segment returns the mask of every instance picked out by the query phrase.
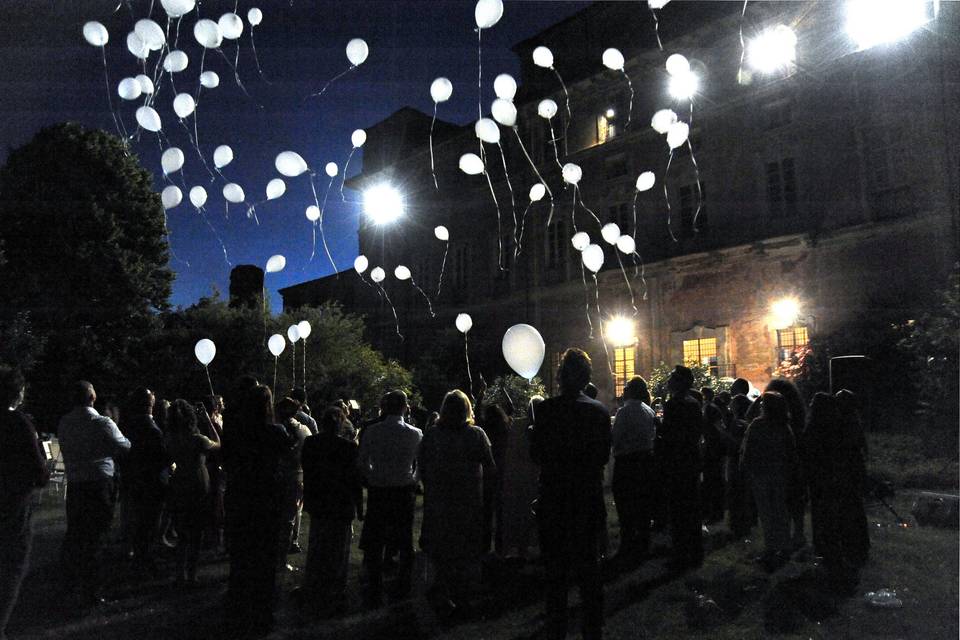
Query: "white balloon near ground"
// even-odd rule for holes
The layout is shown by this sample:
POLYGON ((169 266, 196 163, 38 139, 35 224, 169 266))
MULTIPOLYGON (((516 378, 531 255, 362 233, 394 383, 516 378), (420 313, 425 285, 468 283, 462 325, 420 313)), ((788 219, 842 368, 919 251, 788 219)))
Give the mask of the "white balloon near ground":
POLYGON ((480 118, 475 124, 475 136, 484 142, 491 144, 497 144, 500 140, 500 132, 499 128, 494 120, 487 118, 480 118))
POLYGON ((583 252, 590 244, 590 240, 589 236, 586 232, 580 231, 572 235, 571 242, 575 250, 583 252))
POLYGON ((193 96, 187 93, 180 93, 174 98, 173 105, 174 112, 181 119, 186 118, 194 112, 196 104, 193 96))
POLYGON ((354 263, 354 268, 357 273, 361 274, 365 272, 369 265, 368 259, 364 255, 360 255, 355 258, 354 263))
POLYGON ((308 320, 301 320, 297 325, 300 337, 305 340, 309 337, 312 332, 312 327, 308 320))
POLYGON ((275 158, 275 167, 279 173, 287 177, 296 177, 306 172, 309 168, 304 159, 298 153, 291 151, 283 151, 275 158))
POLYGON ((283 336, 279 334, 272 334, 268 340, 268 348, 271 354, 278 358, 282 354, 285 348, 286 342, 283 336))
POLYGON ((176 207, 182 202, 183 194, 179 187, 174 185, 166 186, 161 193, 161 199, 164 209, 170 209, 176 207))
POLYGON ((412 276, 409 268, 403 265, 400 265, 395 268, 394 274, 397 279, 402 281, 409 280, 412 276))
POLYGON ((224 197, 228 202, 236 204, 244 202, 245 196, 244 191, 240 185, 231 182, 224 185, 222 192, 224 197))
POLYGON ((451 97, 453 89, 451 81, 445 77, 438 77, 431 83, 430 90, 431 97, 435 103, 442 103, 446 101, 451 97))
POLYGON ((83 26, 82 30, 83 36, 87 43, 93 46, 103 47, 109 42, 109 32, 103 24, 97 21, 88 21, 83 26))
POLYGON ((544 68, 551 68, 554 62, 554 58, 550 49, 544 46, 538 46, 533 51, 532 56, 534 63, 538 66, 544 68))
POLYGON ((491 115, 496 122, 504 126, 511 127, 515 126, 517 119, 517 110, 512 101, 502 98, 496 98, 491 105, 491 115))
POLYGON ((603 265, 604 261, 604 253, 601 246, 594 244, 590 244, 582 251, 581 256, 583 265, 592 272, 595 273, 599 272, 603 265))
POLYGON ((484 169, 484 164, 480 157, 472 153, 468 153, 462 155, 459 161, 459 168, 465 173, 469 175, 477 175, 483 173, 484 169))
POLYGON ((211 89, 218 87, 220 83, 219 75, 213 71, 208 70, 200 73, 200 83, 204 88, 211 89))
POLYGON ((611 222, 604 225, 601 229, 601 236, 608 244, 615 245, 621 236, 621 231, 619 227, 616 223, 611 222))
POLYGON ((286 184, 281 178, 274 178, 267 183, 266 190, 266 196, 268 200, 273 200, 282 196, 286 190, 286 184))
POLYGON ((143 129, 153 132, 161 131, 162 125, 160 117, 156 110, 151 107, 145 106, 141 106, 136 111, 135 116, 138 123, 143 129))
POLYGON ((617 249, 623 253, 629 255, 633 254, 636 250, 636 244, 634 239, 629 235, 623 235, 617 240, 616 245, 617 249))
POLYGON ((295 324, 289 326, 287 330, 287 337, 291 343, 296 343, 300 338, 299 327, 295 324))
POLYGON ((670 149, 674 149, 682 145, 687 142, 689 135, 689 125, 679 120, 671 125, 667 133, 667 143, 670 149))
POLYGON ((651 127, 660 134, 666 134, 671 125, 678 121, 678 115, 671 109, 661 109, 654 113, 651 120, 651 127))
POLYGON ((217 23, 209 19, 202 19, 195 23, 193 31, 196 41, 205 48, 212 49, 218 48, 222 44, 223 35, 217 23))
POLYGON ((205 205, 208 196, 205 187, 197 185, 191 188, 189 194, 189 198, 191 203, 194 207, 199 209, 205 205))
POLYGON ((150 50, 149 48, 139 35, 132 31, 127 34, 126 44, 128 51, 137 58, 144 60, 149 56, 150 50))
POLYGON ((251 27, 257 26, 261 23, 263 18, 263 14, 261 10, 257 7, 253 7, 248 11, 247 15, 247 19, 251 27))
POLYGON ((354 148, 359 148, 363 146, 366 142, 367 136, 366 132, 362 129, 355 129, 351 135, 351 143, 354 148))
POLYGON ((286 265, 286 261, 285 256, 278 254, 272 256, 267 260, 265 268, 267 273, 275 273, 284 269, 286 265))
POLYGON ((224 14, 219 18, 217 23, 224 39, 234 40, 238 39, 242 35, 244 24, 240 16, 235 13, 229 12, 224 14))
POLYGON ((516 95, 517 89, 517 81, 509 74, 504 73, 497 76, 494 81, 494 91, 496 96, 501 99, 512 101, 516 95))
POLYGON ((532 202, 536 202, 542 199, 546 193, 546 189, 543 183, 538 182, 531 187, 529 191, 529 198, 532 202))
POLYGON ((155 88, 152 79, 148 76, 144 74, 138 74, 135 78, 140 85, 142 93, 148 95, 153 95, 155 88))
POLYGON ((472 318, 469 314, 465 313, 461 313, 457 315, 455 321, 455 325, 458 330, 462 333, 466 334, 472 328, 473 324, 472 318))
POLYGON ((502 342, 502 351, 507 364, 521 377, 531 380, 536 376, 542 365, 545 353, 545 343, 539 332, 532 326, 525 324, 518 324, 509 328, 504 335, 502 342))
POLYGON ((556 114, 558 109, 556 102, 553 100, 548 98, 541 101, 538 105, 537 111, 539 116, 549 120, 553 118, 556 114))
POLYGON ((165 45, 166 39, 163 29, 154 21, 150 19, 140 19, 135 24, 134 31, 152 52, 159 50, 165 45))
POLYGON ((328 162, 325 166, 325 172, 330 178, 335 177, 338 173, 338 165, 334 162, 328 162))
POLYGON ((195 0, 161 0, 161 4, 164 9, 170 18, 178 18, 192 11, 195 7, 195 0))
POLYGON ((434 228, 434 234, 437 239, 445 242, 449 240, 449 230, 444 225, 440 225, 434 228))
POLYGON ((185 160, 185 156, 181 149, 176 147, 172 147, 165 150, 161 156, 161 164, 164 175, 169 175, 178 171, 183 167, 185 160))
POLYGON ((318 206, 314 205, 309 205, 305 211, 305 216, 308 220, 312 222, 316 222, 320 217, 320 210, 318 206))
POLYGON ((475 7, 475 21, 478 28, 485 29, 493 27, 501 18, 503 14, 504 8, 502 0, 478 0, 475 7))
POLYGON ((638 192, 644 192, 650 190, 655 184, 655 174, 651 171, 644 171, 638 176, 635 187, 638 192))
POLYGON ((618 71, 622 71, 624 68, 625 60, 623 55, 617 48, 607 48, 602 55, 602 62, 604 66, 611 70, 618 71))
POLYGON ((227 145, 220 145, 214 150, 213 159, 215 167, 219 169, 228 165, 234 160, 234 155, 231 147, 227 145))
POLYGON ((346 55, 350 63, 355 66, 358 66, 366 60, 369 54, 369 49, 367 44, 362 38, 354 38, 347 43, 346 50, 346 55))
POLYGON ((379 266, 372 269, 370 275, 372 282, 378 283, 382 282, 385 278, 385 271, 379 266))
POLYGON ((681 54, 676 53, 669 56, 666 61, 666 71, 672 76, 680 76, 690 72, 690 65, 688 59, 681 54))
POLYGON ((562 176, 564 181, 569 184, 576 185, 578 184, 582 177, 582 170, 580 166, 574 163, 565 163, 562 168, 562 176))
POLYGON ((142 88, 140 83, 134 78, 128 77, 121 80, 118 86, 117 92, 120 97, 125 100, 134 100, 140 97, 142 93, 142 88))
POLYGON ((181 50, 172 50, 164 57, 163 64, 163 69, 169 73, 176 73, 184 71, 187 67, 189 63, 189 59, 186 53, 181 50))
POLYGON ((204 366, 209 365, 213 360, 216 354, 216 347, 213 341, 205 338, 200 340, 195 344, 194 353, 199 362, 204 366))

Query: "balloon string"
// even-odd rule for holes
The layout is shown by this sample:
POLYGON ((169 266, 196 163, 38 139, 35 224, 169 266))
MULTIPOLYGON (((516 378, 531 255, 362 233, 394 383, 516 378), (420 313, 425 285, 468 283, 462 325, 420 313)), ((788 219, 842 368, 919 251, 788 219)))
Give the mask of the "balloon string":
POLYGON ((436 120, 438 104, 434 101, 433 115, 430 128, 429 137, 429 146, 431 169, 431 173, 436 189, 439 190, 434 164, 434 155, 432 137, 433 137, 434 125, 436 120))
POLYGON ((639 275, 643 288, 643 293, 642 300, 646 301, 648 298, 648 290, 645 278, 645 267, 642 256, 638 251, 634 251, 633 255, 635 255, 639 261, 639 267, 638 266, 635 260, 635 273, 634 277, 637 277, 637 268, 639 268, 639 275))
POLYGON ((230 260, 229 261, 227 250, 223 241, 219 234, 210 222, 202 206, 196 208, 199 213, 206 224, 210 229, 218 241, 221 247, 224 259, 228 266, 232 267, 233 266, 230 260))
POLYGON ((278 365, 278 356, 275 356, 275 368, 274 373, 273 394, 275 398, 276 396, 277 377, 278 365))
POLYGON ((244 204, 248 204, 248 206, 246 214, 248 219, 252 217, 255 221, 256 225, 258 226, 260 225, 256 211, 256 203, 250 204, 244 199, 244 204))
POLYGON ((238 73, 239 58, 240 52, 240 42, 239 38, 236 42, 236 48, 234 62, 234 67, 235 73, 238 73))
POLYGON ((296 388, 296 380, 295 376, 296 368, 296 342, 292 342, 292 352, 291 350, 292 357, 292 377, 291 388, 296 388))
POLYGON ((169 251, 174 260, 184 264, 189 268, 192 267, 188 261, 179 258, 172 245, 172 235, 168 226, 168 217, 165 208, 163 212, 164 220, 163 224, 164 230, 164 234, 167 240, 169 251))
POLYGON ((631 305, 634 311, 634 315, 638 315, 639 311, 636 305, 635 298, 631 283, 628 274, 627 274, 618 248, 614 247, 617 258, 622 274, 627 285, 631 301, 631 305))
POLYGON ((449 240, 445 241, 445 246, 438 283, 436 298, 439 300, 443 279, 445 268, 445 264, 447 259, 449 248, 449 240))
POLYGON ((206 371, 206 376, 207 378, 211 396, 215 395, 215 393, 213 387, 211 378, 209 372, 208 366, 204 364, 205 373, 206 371))
POLYGON ((674 153, 672 149, 671 149, 668 156, 668 161, 664 172, 663 183, 663 189, 667 213, 667 225, 670 236, 674 243, 678 242, 678 241, 673 232, 671 219, 672 213, 669 196, 667 181, 668 174, 672 161, 674 153))
POLYGON ((376 283, 383 297, 390 306, 395 322, 396 328, 396 332, 401 341, 404 341, 404 337, 401 333, 399 327, 399 322, 396 310, 386 291, 380 283, 376 283))
POLYGON ((473 382, 471 368, 469 358, 468 340, 468 336, 467 332, 464 332, 464 341, 465 357, 467 369, 469 385, 470 389, 470 395, 473 399, 474 388, 473 390, 473 382))
POLYGON ((502 224, 500 207, 492 183, 490 176, 488 171, 484 170, 484 175, 488 183, 489 189, 496 208, 497 218, 498 252, 498 267, 500 271, 505 271, 503 264, 503 244, 501 228, 502 224))
POLYGON ((576 206, 577 200, 576 191, 576 187, 574 184, 574 189, 572 195, 573 196, 571 212, 571 221, 574 233, 578 232, 576 221, 576 206))
MULTIPOLYGON (((177 20, 175 29, 174 40, 174 48, 177 48, 178 44, 180 27, 183 17, 184 16, 180 16, 177 20)), ((198 20, 199 18, 199 5, 197 8, 198 20)))
MULTIPOLYGON (((311 170, 308 175, 315 205, 319 211, 320 209, 320 204, 314 181, 314 174, 311 170)), ((313 246, 309 260, 311 263, 315 255, 316 241, 316 228, 317 224, 316 221, 312 221, 313 227, 313 246)))
POLYGON ((574 189, 576 196, 579 200, 581 207, 587 211, 591 215, 598 225, 598 226, 602 226, 601 222, 597 216, 590 208, 585 205, 582 198, 582 194, 579 190, 578 185, 574 185, 574 189))
POLYGON ((637 220, 637 205, 640 192, 638 189, 635 193, 632 205, 633 230, 632 237, 636 243, 637 229, 638 231, 637 220))
POLYGON ((592 272, 592 276, 595 284, 596 302, 596 308, 600 325, 600 335, 604 350, 610 376, 616 378, 611 364, 609 352, 606 342, 599 297, 599 286, 596 274, 592 272))
POLYGON ((659 50, 663 52, 663 47, 659 32, 659 20, 656 12, 653 8, 649 8, 654 21, 655 27, 655 34, 659 50))
POLYGON ((127 141, 127 133, 125 127, 121 127, 121 120, 113 106, 112 91, 109 78, 105 50, 105 46, 102 45, 101 48, 104 72, 104 76, 109 108, 117 131, 117 135, 127 141))
POLYGON ((516 126, 512 127, 512 128, 520 147, 539 181, 544 187, 550 199, 550 211, 548 217, 548 226, 551 221, 554 209, 554 197, 552 191, 539 172, 537 167, 528 153, 516 126))
POLYGON ((523 234, 525 229, 525 219, 527 214, 533 203, 532 200, 526 207, 520 219, 520 227, 515 246, 514 261, 516 261, 522 249, 523 234))
POLYGON ((594 330, 590 312, 590 301, 589 290, 585 278, 585 270, 581 258, 580 265, 581 275, 584 291, 586 316, 589 328, 589 339, 592 340, 594 336, 594 330))
MULTIPOLYGON (((362 273, 358 272, 357 273, 357 274, 360 280, 368 287, 372 289, 374 287, 363 277, 362 273)), ((378 294, 379 296, 379 291, 378 294)))
POLYGON ((629 107, 628 110, 628 118, 627 123, 624 128, 625 130, 629 128, 632 121, 632 111, 634 100, 635 94, 631 79, 630 78, 623 68, 621 68, 621 72, 624 76, 627 81, 630 93, 629 107))
POLYGON ((570 102, 570 96, 566 86, 559 72, 552 66, 550 68, 556 76, 561 85, 562 88, 565 95, 565 106, 567 115, 567 119, 565 125, 564 132, 565 154, 568 147, 568 142, 567 138, 570 124, 572 120, 572 116, 570 102))
POLYGON ((558 142, 555 135, 554 130, 552 126, 552 119, 548 117, 548 121, 551 137, 551 143, 553 147, 555 159, 557 166, 562 170, 562 165, 559 160, 558 150, 557 146, 558 142))
POLYGON ((323 246, 329 261, 333 268, 335 274, 338 274, 337 267, 332 257, 325 235, 323 224, 325 211, 324 210, 330 188, 335 177, 331 177, 326 188, 322 205, 320 209, 319 228, 323 246))
POLYGON ((331 85, 335 81, 347 74, 356 68, 356 65, 351 65, 347 69, 328 80, 321 90, 315 93, 311 94, 304 98, 304 103, 311 98, 314 97, 320 98, 331 85))
POLYGON ((304 392, 306 392, 306 365, 307 343, 307 339, 303 337, 303 359, 302 363, 303 367, 303 373, 301 383, 304 392))
POLYGON ((250 31, 250 36, 251 46, 255 62, 260 78, 268 85, 274 84, 268 80, 263 73, 261 65, 259 60, 254 37, 254 28, 255 27, 251 26, 250 31))
POLYGON ((433 309, 431 301, 427 294, 419 287, 411 276, 411 283, 416 289, 424 298, 427 302, 429 312, 432 318, 437 317, 433 309))
MULTIPOLYGON (((482 107, 482 50, 481 45, 482 33, 482 29, 478 27, 476 30, 478 37, 478 106, 478 119, 483 118, 482 107)), ((481 142, 481 150, 482 148, 482 140, 481 142)))
POLYGON ((738 84, 743 84, 742 68, 745 55, 745 43, 743 35, 743 27, 745 18, 745 14, 749 0, 744 0, 742 8, 739 29, 739 40, 741 47, 741 52, 737 74, 737 80, 738 84))
POLYGON ((497 143, 500 152, 504 174, 510 195, 513 224, 513 238, 515 250, 514 256, 516 256, 516 248, 518 241, 518 235, 516 209, 514 190, 511 183, 508 171, 503 147, 499 139, 497 143))
POLYGON ((234 73, 235 81, 246 97, 257 105, 258 108, 262 110, 264 109, 263 105, 254 100, 247 90, 240 77, 237 68, 220 48, 216 48, 216 50, 221 56, 234 73))
POLYGON ((346 203, 345 196, 343 190, 348 167, 350 162, 353 155, 356 150, 356 147, 352 147, 349 153, 343 169, 342 178, 340 188, 340 193, 342 202, 346 203))
MULTIPOLYGON (((690 153, 690 157, 694 168, 696 184, 698 195, 697 207, 694 214, 692 226, 694 233, 699 233, 699 218, 703 205, 703 194, 701 178, 699 168, 689 135, 688 134, 687 143, 688 149, 690 153)), ((693 118, 693 102, 691 99, 690 106, 690 125, 692 128, 693 118)))

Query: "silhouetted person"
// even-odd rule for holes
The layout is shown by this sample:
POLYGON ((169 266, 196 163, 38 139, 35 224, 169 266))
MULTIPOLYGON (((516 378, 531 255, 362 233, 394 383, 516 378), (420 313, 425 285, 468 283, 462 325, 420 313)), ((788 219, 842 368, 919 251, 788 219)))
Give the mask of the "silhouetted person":
POLYGON ((751 386, 749 381, 744 378, 737 378, 731 385, 729 393, 732 396, 742 395, 748 398, 751 386))
POLYGON ((286 567, 286 559, 289 552, 300 553, 299 537, 303 490, 303 472, 301 464, 301 454, 304 440, 312 434, 307 426, 297 420, 301 404, 296 400, 289 397, 280 400, 276 406, 276 419, 286 430, 296 444, 280 458, 280 477, 282 493, 278 565, 281 569, 286 567))
MULTIPOLYGON (((482 423, 478 426, 484 431, 491 445, 495 466, 487 471, 484 476, 486 487, 484 493, 483 516, 484 520, 483 541, 483 549, 486 553, 492 549, 498 553, 502 552, 502 517, 503 482, 502 471, 506 468, 505 459, 512 420, 499 404, 488 404, 483 407, 482 423)), ((471 422, 473 417, 471 408, 471 422)))
MULTIPOLYGON (((808 499, 807 483, 801 465, 797 465, 788 481, 787 494, 787 506, 791 519, 791 545, 796 551, 806 545, 806 538, 804 533, 806 504, 808 499)), ((805 412, 805 402, 797 386, 789 380, 782 378, 776 378, 767 384, 765 391, 774 391, 781 394, 787 403, 790 416, 789 423, 795 441, 799 443, 806 425, 805 412)))
POLYGON ((132 444, 124 466, 133 514, 133 527, 132 544, 135 565, 156 574, 156 567, 151 549, 157 538, 161 511, 163 506, 166 487, 163 474, 169 467, 170 460, 166 452, 163 434, 152 417, 156 395, 149 389, 141 386, 130 394, 122 423, 124 433, 132 444))
POLYGON ((729 439, 726 462, 726 473, 727 499, 729 518, 728 523, 732 534, 738 538, 745 538, 756 523, 756 511, 746 478, 740 467, 740 452, 748 424, 745 417, 751 403, 745 395, 739 394, 730 399, 730 418, 726 432, 729 439))
POLYGON ((286 396, 291 398, 299 403, 299 407, 295 417, 296 420, 307 427, 312 435, 318 434, 318 424, 311 414, 311 410, 307 402, 307 398, 305 390, 301 388, 292 388, 286 396))
POLYGON ((603 471, 610 452, 611 431, 608 411, 602 404, 587 397, 582 391, 590 380, 592 368, 589 356, 580 349, 568 349, 563 356, 559 372, 561 395, 543 401, 537 408, 535 421, 529 432, 532 460, 540 466, 539 495, 537 511, 541 551, 546 571, 546 617, 545 638, 564 638, 567 631, 567 599, 571 580, 579 585, 583 612, 583 637, 590 640, 602 637, 603 595, 598 553, 599 530, 604 520, 603 471))
MULTIPOLYGON (((211 488, 208 499, 207 530, 211 536, 204 546, 216 546, 223 550, 225 542, 224 531, 225 524, 224 499, 226 488, 226 476, 223 470, 222 451, 218 451, 207 454, 207 468, 210 479, 211 488)), ((218 395, 203 396, 202 402, 210 419, 210 423, 222 442, 225 404, 223 397, 218 395)))
POLYGON ((510 429, 504 468, 497 470, 503 482, 503 552, 506 557, 526 558, 531 542, 534 524, 532 516, 531 505, 537 497, 537 483, 538 469, 531 459, 528 437, 528 427, 533 424, 538 405, 544 401, 542 396, 536 395, 531 398, 527 408, 526 422, 522 424, 514 424, 510 429))
POLYGON ((80 607, 84 608, 100 603, 100 577, 99 556, 113 518, 115 494, 114 476, 115 468, 114 457, 127 452, 131 446, 112 419, 100 415, 93 407, 96 400, 95 390, 90 382, 78 381, 73 385, 72 396, 74 408, 59 421, 58 434, 69 488, 66 499, 67 527, 62 550, 62 559, 69 583, 80 607))
POLYGON ((859 416, 856 397, 850 390, 842 389, 836 393, 840 420, 840 445, 836 451, 839 473, 839 504, 841 552, 844 563, 853 568, 862 567, 868 560, 870 545, 867 521, 863 501, 866 478, 866 442, 859 416))
POLYGON ((816 554, 822 557, 824 565, 830 573, 839 574, 842 568, 839 504, 839 496, 844 489, 838 485, 844 472, 839 468, 840 460, 837 454, 842 444, 842 426, 837 400, 828 393, 818 392, 813 397, 805 430, 798 440, 798 446, 800 457, 809 488, 811 509, 811 524, 813 543, 816 554))
POLYGON ((708 524, 724 520, 726 488, 724 475, 726 454, 729 449, 730 440, 726 432, 723 411, 714 403, 706 402, 703 407, 702 475, 701 494, 703 513, 703 521, 708 524))

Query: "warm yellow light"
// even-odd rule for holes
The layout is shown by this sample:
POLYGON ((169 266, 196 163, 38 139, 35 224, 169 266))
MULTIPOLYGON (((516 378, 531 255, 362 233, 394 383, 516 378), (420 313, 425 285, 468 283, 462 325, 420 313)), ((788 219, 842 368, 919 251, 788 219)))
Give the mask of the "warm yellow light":
POLYGON ((608 341, 614 346, 625 346, 635 344, 637 340, 635 323, 631 320, 621 316, 610 319, 607 323, 606 328, 606 336, 608 341))
POLYGON ((800 312, 800 305, 798 299, 791 297, 785 297, 774 302, 771 306, 771 314, 773 322, 775 328, 785 328, 795 324, 800 312))
POLYGON ((606 118, 611 119, 615 117, 615 110, 612 108, 608 108, 605 114, 606 118))
POLYGON ((380 184, 365 191, 363 197, 363 204, 365 212, 375 224, 386 224, 394 221, 403 215, 404 210, 403 199, 397 190, 385 184, 380 184))

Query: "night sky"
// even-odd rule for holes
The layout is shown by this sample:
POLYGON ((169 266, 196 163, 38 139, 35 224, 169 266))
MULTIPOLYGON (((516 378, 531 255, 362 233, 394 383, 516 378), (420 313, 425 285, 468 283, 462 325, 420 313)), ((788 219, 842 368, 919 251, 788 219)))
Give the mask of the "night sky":
MULTIPOLYGON (((279 175, 274 167, 275 154, 287 149, 299 152, 318 174, 316 182, 321 200, 328 181, 322 167, 331 160, 342 167, 351 148, 351 131, 371 126, 407 104, 428 113, 434 108, 428 89, 435 76, 447 76, 455 86, 452 99, 440 105, 439 117, 462 125, 475 119, 477 106, 477 43, 472 0, 354 0, 334 2, 323 0, 206 0, 198 4, 200 16, 215 19, 235 7, 245 21, 237 69, 251 97, 244 96, 223 56, 208 51, 203 66, 220 74, 220 87, 201 93, 197 110, 200 147, 211 168, 214 147, 230 144, 236 159, 222 170, 227 179, 243 186, 248 202, 265 201, 265 185, 279 175), (349 66, 343 48, 355 36, 366 40, 371 52, 366 62, 330 86, 323 98, 304 99, 349 66), (253 33, 265 81, 259 77, 250 43, 247 9, 256 6, 263 10, 263 21, 253 33)), ((111 33, 106 52, 112 104, 130 132, 136 130, 135 111, 143 100, 122 101, 115 92, 120 79, 142 73, 141 63, 127 51, 126 36, 138 19, 151 17, 163 27, 167 20, 159 0, 4 0, 0 34, 0 162, 10 149, 28 142, 38 129, 65 119, 115 132, 108 104, 101 50, 84 42, 81 31, 86 20, 100 20, 111 33)), ((259 226, 245 215, 245 206, 232 204, 226 219, 221 178, 212 181, 173 111, 169 74, 164 74, 155 104, 163 122, 163 135, 186 154, 183 178, 175 174, 170 179, 183 190, 184 202, 167 212, 173 252, 170 265, 176 272, 172 303, 187 306, 216 288, 227 295, 229 270, 216 237, 188 201, 188 188, 199 184, 209 191, 205 214, 224 242, 231 263, 264 265, 271 254, 284 254, 288 260, 285 271, 267 275, 267 288, 275 311, 281 306, 278 288, 329 274, 333 270, 320 245, 311 263, 311 226, 303 212, 313 201, 307 176, 286 179, 286 195, 257 207, 259 226)), ((509 47, 587 6, 589 2, 506 1, 504 16, 496 26, 483 32, 483 105, 486 112, 493 97, 492 80, 498 73, 509 72, 519 79, 519 63, 509 47)), ((340 201, 338 175, 326 207, 324 230, 338 268, 349 268, 357 252, 356 235, 360 206, 340 201)), ((183 17, 177 46, 191 58, 186 70, 173 76, 178 92, 197 93, 201 48, 192 36, 197 13, 183 17)), ((142 131, 130 148, 155 175, 158 192, 166 185, 160 169, 161 144, 157 135, 142 131)), ((236 41, 223 41, 222 50, 232 62, 236 53, 236 41)), ((353 155, 347 175, 359 171, 361 155, 353 155)), ((150 75, 159 58, 154 51, 148 60, 150 75)), ((358 197, 347 189, 347 200, 358 197)))

